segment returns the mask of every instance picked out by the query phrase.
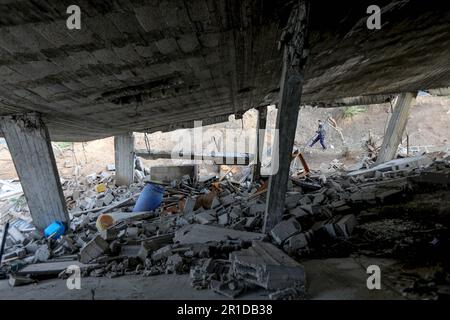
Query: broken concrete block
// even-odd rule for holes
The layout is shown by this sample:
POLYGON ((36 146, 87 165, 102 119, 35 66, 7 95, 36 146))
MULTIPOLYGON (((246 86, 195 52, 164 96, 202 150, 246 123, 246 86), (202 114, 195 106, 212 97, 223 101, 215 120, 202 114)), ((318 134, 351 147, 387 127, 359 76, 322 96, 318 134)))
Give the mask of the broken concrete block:
POLYGON ((319 194, 316 194, 312 202, 313 205, 318 205, 322 203, 325 199, 325 196, 321 193, 317 193, 319 194))
POLYGON ((230 194, 228 195, 220 198, 220 202, 223 206, 227 206, 235 202, 236 200, 235 201, 235 196, 234 194, 230 194))
POLYGON ((270 243, 258 241, 254 241, 250 248, 230 253, 231 269, 233 276, 249 283, 254 284, 269 290, 274 290, 283 289, 287 287, 300 287, 304 285, 305 281, 305 274, 303 266, 290 257, 282 251, 270 243))
POLYGON ((102 199, 103 201, 103 205, 106 206, 110 205, 114 199, 114 197, 111 193, 107 193, 109 194, 106 194, 104 198, 102 199))
POLYGON ((157 250, 153 253, 151 257, 153 261, 158 261, 164 259, 168 257, 172 254, 172 247, 171 245, 167 245, 157 250))
POLYGON ((194 220, 199 223, 202 224, 211 224, 217 221, 216 215, 216 211, 214 210, 208 210, 194 215, 194 220))
POLYGON ((297 251, 298 250, 302 250, 307 249, 309 244, 306 236, 303 232, 293 236, 287 239, 284 246, 285 250, 289 253, 293 253, 297 251))
POLYGON ((175 273, 179 274, 182 273, 183 263, 183 259, 179 254, 175 254, 168 257, 166 263, 166 273, 175 273))
POLYGON ((249 209, 249 216, 256 216, 262 214, 264 214, 266 209, 266 204, 264 203, 256 203, 252 205, 251 205, 249 209))
POLYGON ((288 238, 300 232, 301 231, 301 227, 299 223, 294 219, 296 218, 290 218, 292 219, 282 221, 275 226, 270 232, 271 235, 275 242, 280 245, 288 238))
POLYGON ((344 216, 339 220, 335 223, 336 230, 339 236, 343 236, 346 238, 350 237, 352 233, 354 228, 357 224, 357 222, 356 218, 353 214, 349 214, 344 216))
POLYGON ((141 245, 138 255, 141 259, 143 261, 153 252, 159 249, 164 246, 171 244, 174 235, 172 234, 163 234, 165 235, 155 236, 150 238, 142 242, 141 245))
POLYGON ((131 238, 136 238, 138 237, 139 229, 138 227, 128 227, 126 230, 126 237, 131 238))
POLYGON ((187 197, 184 205, 183 214, 187 214, 193 212, 196 203, 196 199, 195 199, 191 197, 187 197))
POLYGON ((36 282, 37 281, 25 276, 15 275, 11 274, 9 277, 9 284, 11 287, 15 287, 25 285, 31 284, 36 282))
POLYGON ((243 292, 245 288, 244 284, 238 281, 232 280, 226 281, 228 282, 223 282, 216 280, 211 280, 210 282, 210 286, 213 291, 217 293, 221 294, 229 298, 233 299, 237 297, 243 292))
POLYGON ((287 192, 286 194, 285 203, 285 207, 289 209, 296 207, 299 201, 302 197, 303 196, 301 193, 297 192, 287 192))
POLYGON ((220 215, 218 218, 218 224, 221 225, 227 225, 229 222, 229 217, 228 213, 227 213, 220 215))
POLYGON ((35 255, 35 261, 38 262, 43 262, 47 261, 50 257, 51 256, 51 252, 48 247, 48 245, 42 245, 36 250, 35 255))
POLYGON ((83 263, 88 263, 97 258, 103 254, 108 250, 109 246, 109 244, 99 235, 97 235, 83 247, 80 251, 80 261, 83 263))
POLYGON ((309 215, 308 212, 307 212, 300 207, 295 207, 297 208, 290 209, 289 212, 292 215, 296 218, 304 217, 305 216, 309 215))
POLYGON ((175 243, 186 244, 202 243, 206 243, 210 241, 218 241, 216 242, 231 240, 235 239, 245 241, 257 240, 261 240, 265 239, 266 235, 265 234, 243 231, 235 230, 216 226, 196 224, 190 224, 192 225, 187 225, 176 231, 174 241, 175 243))

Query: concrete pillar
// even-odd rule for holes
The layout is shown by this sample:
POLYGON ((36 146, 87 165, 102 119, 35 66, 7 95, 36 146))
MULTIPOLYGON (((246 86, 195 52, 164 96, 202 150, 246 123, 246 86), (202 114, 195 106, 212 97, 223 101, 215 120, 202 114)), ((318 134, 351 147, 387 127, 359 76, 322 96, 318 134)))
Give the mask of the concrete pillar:
POLYGON ((258 108, 258 115, 256 128, 257 140, 257 145, 255 155, 257 158, 257 162, 255 166, 254 173, 254 181, 260 180, 261 176, 261 166, 262 156, 264 145, 265 132, 267 119, 267 106, 263 106, 265 107, 258 108))
POLYGON ((134 180, 134 137, 133 133, 127 133, 122 135, 114 137, 115 157, 115 184, 119 186, 122 185, 130 185, 134 180))
POLYGON ((403 134, 405 130, 410 110, 412 105, 414 104, 417 93, 401 93, 397 98, 394 108, 393 113, 389 121, 387 130, 386 130, 381 148, 377 158, 376 165, 394 159, 395 156, 402 139, 403 134))
POLYGON ((306 63, 307 51, 303 50, 306 43, 308 22, 309 1, 299 1, 298 6, 292 10, 282 41, 283 45, 283 67, 281 75, 280 94, 278 110, 276 122, 276 132, 278 132, 278 144, 276 138, 272 151, 272 169, 275 164, 278 154, 278 170, 270 176, 267 196, 266 209, 264 223, 264 232, 269 232, 282 218, 289 175, 289 171, 293 146, 297 123, 301 95, 304 76, 303 75, 304 68, 306 63))
POLYGON ((0 128, 5 138, 23 189, 34 224, 38 230, 42 230, 56 220, 68 223, 69 219, 65 200, 61 186, 58 172, 48 131, 45 125, 38 114, 32 114, 4 117, 0 119, 0 128))

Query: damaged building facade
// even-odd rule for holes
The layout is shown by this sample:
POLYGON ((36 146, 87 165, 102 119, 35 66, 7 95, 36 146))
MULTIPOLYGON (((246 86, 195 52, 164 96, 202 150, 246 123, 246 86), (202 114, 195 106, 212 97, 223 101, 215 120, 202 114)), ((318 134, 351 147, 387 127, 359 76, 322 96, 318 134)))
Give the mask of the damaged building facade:
MULTIPOLYGON (((1 271, 11 287, 34 283, 45 277, 67 278, 75 265, 85 278, 156 277, 168 275, 188 277, 190 288, 209 290, 224 298, 239 298, 256 291, 271 299, 308 299, 308 266, 313 259, 344 256, 403 257, 412 249, 421 256, 431 249, 440 268, 430 279, 409 279, 408 294, 433 298, 448 297, 450 278, 445 250, 448 246, 448 197, 450 155, 444 152, 396 159, 411 109, 420 90, 447 96, 450 83, 450 36, 448 29, 450 12, 440 1, 380 1, 382 28, 366 28, 368 0, 352 5, 302 1, 113 1, 109 3, 80 1, 81 29, 67 29, 67 3, 54 3, 26 1, 1 3, 0 66, 0 132, 11 154, 32 219, 32 227, 23 228, 13 221, 4 225, 2 234, 1 271), (148 133, 194 127, 195 120, 205 125, 227 121, 230 114, 239 119, 250 109, 258 110, 258 130, 266 129, 267 105, 277 105, 275 128, 279 138, 270 150, 277 160, 277 170, 270 176, 261 175, 261 159, 252 160, 252 154, 196 154, 193 150, 185 151, 187 156, 245 162, 249 169, 238 178, 231 175, 199 177, 195 165, 144 169, 138 157, 169 158, 169 154, 136 149, 134 132, 148 133), (392 113, 382 143, 371 165, 327 175, 309 168, 302 155, 292 149, 301 104, 328 108, 350 105, 367 105, 392 102, 392 113), (51 141, 86 141, 114 136, 115 164, 107 173, 82 178, 73 185, 61 183, 51 141), (298 157, 304 168, 292 172, 291 161, 298 157), (431 214, 426 224, 424 214, 431 214)), ((257 137, 259 149, 265 143, 257 137)))

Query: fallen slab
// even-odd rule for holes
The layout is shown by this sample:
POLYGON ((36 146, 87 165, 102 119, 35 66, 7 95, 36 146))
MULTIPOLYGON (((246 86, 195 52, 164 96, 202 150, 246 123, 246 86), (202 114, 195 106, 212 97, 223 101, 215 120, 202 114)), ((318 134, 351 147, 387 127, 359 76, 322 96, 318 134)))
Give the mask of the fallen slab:
POLYGON ((44 275, 57 275, 61 272, 65 270, 70 266, 76 266, 83 270, 89 268, 94 268, 97 264, 84 264, 74 260, 71 261, 65 261, 51 262, 31 264, 26 266, 15 273, 15 275, 24 276, 29 275, 30 277, 44 275))
POLYGON ((303 266, 290 257, 282 251, 270 243, 255 240, 250 248, 235 252, 230 253, 231 269, 235 278, 242 279, 249 283, 254 284, 269 290, 276 290, 291 287, 302 287, 305 283, 305 274, 303 266))
POLYGON ((266 235, 261 233, 257 233, 237 230, 207 225, 195 224, 187 225, 178 230, 175 234, 174 241, 176 243, 184 244, 203 243, 214 241, 239 240, 248 241, 257 240, 261 240, 265 239, 266 235))

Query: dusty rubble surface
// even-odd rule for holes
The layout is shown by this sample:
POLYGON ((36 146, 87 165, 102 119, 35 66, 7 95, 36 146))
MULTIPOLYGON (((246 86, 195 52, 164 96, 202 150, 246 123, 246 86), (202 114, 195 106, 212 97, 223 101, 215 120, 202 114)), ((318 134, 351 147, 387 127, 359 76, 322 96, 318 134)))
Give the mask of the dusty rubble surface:
POLYGON ((68 278, 67 266, 78 265, 84 277, 105 277, 112 278, 135 275, 149 277, 162 274, 189 274, 191 285, 198 290, 211 290, 224 297, 233 298, 255 290, 264 290, 271 299, 308 299, 306 287, 308 279, 303 263, 311 259, 369 256, 394 259, 398 262, 389 267, 394 278, 389 280, 405 297, 431 299, 449 298, 449 214, 450 155, 436 154, 395 160, 371 169, 363 169, 349 173, 338 171, 325 176, 319 172, 296 172, 290 179, 283 220, 265 235, 262 231, 267 181, 252 182, 249 173, 235 177, 195 179, 187 175, 169 182, 151 181, 165 186, 163 204, 153 212, 132 212, 132 208, 148 177, 144 171, 137 175, 141 180, 127 188, 114 186, 112 171, 74 181, 65 181, 64 188, 72 218, 68 233, 58 239, 46 239, 22 219, 17 219, 11 225, 3 258, 2 276, 8 278, 11 286, 27 285, 51 277, 68 278))

